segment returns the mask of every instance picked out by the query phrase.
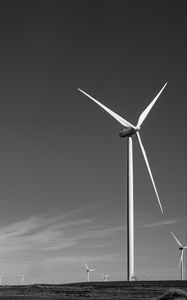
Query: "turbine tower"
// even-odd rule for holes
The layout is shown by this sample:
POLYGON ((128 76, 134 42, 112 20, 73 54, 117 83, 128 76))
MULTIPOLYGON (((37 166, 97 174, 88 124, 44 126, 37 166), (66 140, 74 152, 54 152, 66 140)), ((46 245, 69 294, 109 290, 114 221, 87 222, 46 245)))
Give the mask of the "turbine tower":
POLYGON ((87 274, 87 282, 91 281, 90 280, 90 272, 96 271, 97 270, 93 268, 89 268, 85 262, 85 266, 87 274))
POLYGON ((24 285, 24 281, 26 273, 20 273, 19 276, 21 279, 21 285, 24 285))
POLYGON ((134 191, 133 184, 133 152, 132 135, 136 134, 148 171, 160 208, 162 213, 163 213, 162 207, 156 187, 149 164, 145 150, 141 140, 139 131, 143 122, 149 113, 151 109, 164 89, 167 84, 166 82, 165 84, 156 96, 143 112, 141 113, 136 126, 133 125, 129 122, 108 108, 91 96, 79 88, 77 89, 92 100, 107 112, 115 119, 121 124, 125 127, 120 133, 121 138, 127 137, 128 142, 127 161, 127 281, 133 281, 135 277, 134 270, 134 202, 133 189, 134 191))
POLYGON ((182 245, 173 233, 172 231, 171 233, 178 244, 179 245, 180 255, 180 260, 179 265, 181 277, 181 281, 182 280, 184 279, 183 266, 184 266, 183 261, 183 253, 184 249, 187 249, 187 246, 182 246, 182 245))

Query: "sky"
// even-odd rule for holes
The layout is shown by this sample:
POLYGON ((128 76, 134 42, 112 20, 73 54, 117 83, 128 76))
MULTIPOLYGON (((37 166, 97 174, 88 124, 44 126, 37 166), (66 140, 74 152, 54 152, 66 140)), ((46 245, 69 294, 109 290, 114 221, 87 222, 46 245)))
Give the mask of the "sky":
MULTIPOLYGON (((0 159, 0 272, 3 276, 2 284, 21 284, 19 273, 25 273, 25 285, 32 282, 49 283, 61 283, 86 281, 84 262, 97 270, 90 275, 90 280, 101 281, 104 273, 110 275, 110 280, 127 280, 126 221, 126 168, 127 140, 119 137, 122 126, 77 89, 82 89, 135 125, 140 114, 157 94, 164 84, 169 83, 141 127, 141 136, 149 161, 164 211, 162 216, 136 137, 133 135, 134 147, 135 257, 135 276, 139 280, 180 279, 178 245, 170 233, 171 229, 183 245, 187 245, 186 156, 186 14, 186 2, 182 0, 130 0, 116 1, 106 0, 20 1, 7 0, 0 3, 0 36, 1 42, 0 53, 1 61, 0 76, 1 80, 0 97, 0 134, 1 140, 0 159)), ((183 256, 185 266, 187 253, 183 256)))

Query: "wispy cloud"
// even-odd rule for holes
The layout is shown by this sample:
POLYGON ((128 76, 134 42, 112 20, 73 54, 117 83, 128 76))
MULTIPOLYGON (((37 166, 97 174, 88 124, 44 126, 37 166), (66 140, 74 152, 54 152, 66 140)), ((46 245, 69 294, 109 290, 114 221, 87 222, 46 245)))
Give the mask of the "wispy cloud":
POLYGON ((164 220, 152 223, 142 225, 141 228, 151 228, 164 226, 169 225, 171 225, 179 222, 179 219, 170 219, 168 220, 164 220))
POLYGON ((48 259, 48 263, 71 263, 76 264, 74 263, 82 264, 85 262, 89 262, 94 263, 98 262, 115 261, 119 260, 121 258, 119 254, 111 253, 113 254, 92 255, 85 255, 84 257, 80 255, 76 256, 71 256, 59 257, 61 256, 56 257, 52 257, 48 259))
MULTIPOLYGON (((6 226, 0 227, 0 259, 1 265, 14 264, 27 264, 28 261, 34 262, 39 260, 54 261, 68 262, 73 260, 78 261, 90 250, 88 246, 91 244, 103 247, 103 241, 105 244, 108 237, 115 239, 116 234, 124 229, 119 226, 109 227, 107 224, 100 222, 95 218, 81 217, 81 213, 85 210, 78 209, 80 210, 70 212, 63 214, 54 215, 49 214, 33 216, 27 219, 15 222, 6 226), (72 255, 68 253, 70 251, 72 255), (77 253, 76 251, 80 249, 77 253)), ((110 259, 116 255, 111 254, 108 256, 104 255, 110 259)), ((99 256, 95 255, 95 260, 99 259, 99 256)), ((94 255, 92 250, 92 258, 93 260, 94 255)))

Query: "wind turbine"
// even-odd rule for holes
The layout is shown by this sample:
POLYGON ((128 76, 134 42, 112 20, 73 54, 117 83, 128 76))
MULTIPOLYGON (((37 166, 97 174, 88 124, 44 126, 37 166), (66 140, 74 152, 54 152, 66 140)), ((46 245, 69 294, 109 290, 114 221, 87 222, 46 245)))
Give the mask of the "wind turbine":
POLYGON ((90 274, 89 276, 90 272, 96 271, 97 270, 93 268, 89 268, 85 262, 85 266, 87 274, 87 279, 88 283, 90 280, 90 274))
POLYGON ((101 107, 107 112, 115 119, 121 124, 125 127, 120 133, 120 137, 127 137, 128 141, 127 162, 127 281, 133 281, 135 277, 134 270, 134 207, 133 184, 133 152, 132 135, 136 134, 145 161, 153 186, 162 214, 163 212, 162 207, 156 187, 149 164, 145 150, 141 140, 139 131, 143 122, 149 113, 151 109, 164 89, 167 84, 167 81, 165 84, 156 96, 143 112, 141 113, 136 126, 133 125, 129 122, 105 106, 97 100, 79 88, 77 89, 88 97, 101 107))
POLYGON ((0 285, 2 285, 2 280, 4 276, 4 274, 0 274, 0 285))
POLYGON ((21 284, 24 285, 24 281, 26 273, 20 273, 19 276, 21 279, 21 284))
POLYGON ((104 282, 107 282, 109 277, 111 276, 109 275, 103 274, 103 278, 104 282))
POLYGON ((182 246, 182 245, 173 233, 172 231, 171 233, 178 244, 179 245, 179 249, 181 253, 180 255, 180 259, 179 266, 181 274, 181 279, 182 281, 184 276, 183 273, 183 253, 184 249, 187 249, 187 246, 182 246))

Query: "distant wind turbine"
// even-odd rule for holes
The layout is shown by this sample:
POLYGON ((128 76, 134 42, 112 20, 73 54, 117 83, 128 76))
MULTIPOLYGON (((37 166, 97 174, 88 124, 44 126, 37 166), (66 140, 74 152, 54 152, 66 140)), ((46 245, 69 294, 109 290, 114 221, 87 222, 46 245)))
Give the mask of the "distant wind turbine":
POLYGON ((103 278, 104 282, 107 282, 109 277, 111 276, 109 275, 103 274, 103 278))
POLYGON ((120 132, 120 137, 127 137, 128 139, 127 164, 128 162, 127 171, 127 280, 133 281, 135 277, 134 270, 134 198, 133 193, 134 195, 133 186, 133 154, 132 135, 136 134, 148 171, 149 175, 151 179, 156 196, 162 213, 163 213, 162 207, 156 187, 149 164, 145 150, 141 140, 139 131, 140 131, 141 126, 148 114, 167 84, 166 82, 165 84, 153 100, 141 114, 139 118, 136 127, 129 122, 108 108, 91 96, 79 88, 77 89, 84 94, 105 110, 107 112, 115 119, 126 128, 120 132))
POLYGON ((90 272, 96 271, 97 270, 93 268, 89 268, 85 262, 85 266, 87 274, 87 280, 89 283, 90 279, 90 272))
POLYGON ((2 285, 2 280, 4 276, 4 274, 0 274, 0 285, 2 285))
POLYGON ((183 253, 184 249, 187 249, 187 246, 182 246, 182 245, 173 233, 172 231, 171 233, 178 244, 179 245, 179 249, 181 253, 180 255, 180 259, 179 266, 181 275, 181 279, 182 281, 184 277, 183 270, 183 253))
POLYGON ((24 285, 24 281, 26 273, 20 273, 19 276, 21 279, 21 284, 24 285))

